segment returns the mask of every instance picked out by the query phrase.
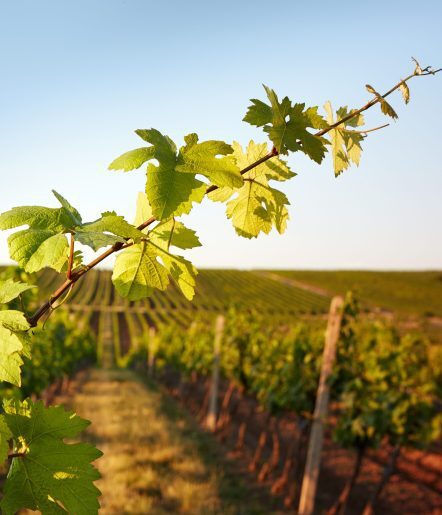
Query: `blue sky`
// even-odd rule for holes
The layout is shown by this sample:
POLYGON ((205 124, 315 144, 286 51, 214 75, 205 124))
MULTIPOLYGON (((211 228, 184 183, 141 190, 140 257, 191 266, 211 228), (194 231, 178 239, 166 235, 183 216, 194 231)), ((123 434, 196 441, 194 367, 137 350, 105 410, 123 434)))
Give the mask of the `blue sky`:
MULTIPOLYGON (((144 173, 140 171, 126 174, 106 171, 107 166, 118 154, 140 145, 133 129, 155 127, 181 144, 183 135, 197 131, 201 138, 236 140, 246 145, 249 139, 264 141, 264 133, 241 122, 251 98, 263 98, 262 82, 294 100, 322 106, 327 99, 335 105, 361 106, 369 98, 364 86, 368 82, 382 92, 412 71, 411 55, 436 67, 442 67, 441 2, 295 2, 227 1, 217 2, 79 1, 74 2, 17 0, 13 2, 0 1, 1 32, 0 37, 0 168, 2 176, 0 212, 20 204, 57 205, 50 192, 54 187, 82 212, 84 219, 96 219, 101 211, 112 209, 132 220, 137 191, 144 189, 144 173)), ((409 269, 442 268, 442 176, 440 135, 442 76, 418 78, 410 82, 411 102, 405 108, 398 93, 391 100, 400 117, 387 128, 371 135, 365 142, 361 165, 335 180, 329 159, 319 166, 295 154, 288 161, 298 176, 284 187, 292 205, 289 227, 284 235, 273 234, 250 241, 237 237, 221 206, 204 201, 185 221, 199 233, 204 246, 187 255, 200 267, 279 268, 358 268, 409 269)), ((366 115, 369 127, 385 123, 378 109, 366 115)), ((0 263, 7 260, 6 233, 0 239, 0 263)))

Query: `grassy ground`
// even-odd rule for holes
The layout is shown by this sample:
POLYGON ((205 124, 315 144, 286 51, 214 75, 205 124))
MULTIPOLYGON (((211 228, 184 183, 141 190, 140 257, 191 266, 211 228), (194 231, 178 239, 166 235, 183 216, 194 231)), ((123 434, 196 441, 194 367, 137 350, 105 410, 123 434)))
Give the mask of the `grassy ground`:
POLYGON ((199 430, 177 405, 154 385, 146 384, 135 374, 126 370, 94 370, 80 387, 74 385, 73 393, 60 401, 66 401, 82 416, 92 421, 85 439, 97 445, 105 454, 96 463, 102 475, 98 485, 102 492, 100 514, 190 514, 194 515, 225 514, 261 514, 275 513, 267 508, 257 507, 250 491, 230 469, 231 465, 221 459, 213 439, 199 430))
POLYGON ((391 272, 357 271, 276 271, 276 273, 292 279, 325 289, 334 294, 342 294, 349 290, 353 290, 363 302, 391 310, 403 315, 435 316, 442 317, 442 271, 424 272, 391 272))

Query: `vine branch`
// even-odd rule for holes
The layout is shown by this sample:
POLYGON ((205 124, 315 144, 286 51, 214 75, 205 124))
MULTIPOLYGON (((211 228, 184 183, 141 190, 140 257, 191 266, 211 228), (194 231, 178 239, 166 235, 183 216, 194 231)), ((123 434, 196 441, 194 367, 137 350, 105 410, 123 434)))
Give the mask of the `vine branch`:
MULTIPOLYGON (((123 243, 118 241, 107 250, 98 256, 89 263, 73 271, 71 269, 73 261, 73 237, 71 234, 71 243, 67 279, 50 295, 49 299, 38 308, 32 316, 28 317, 28 321, 31 327, 35 327, 42 316, 52 307, 53 303, 75 284, 79 279, 89 271, 108 257, 122 249, 134 244, 130 242, 123 243)), ((402 84, 407 82, 414 77, 420 77, 430 75, 434 75, 442 70, 442 68, 434 70, 431 67, 421 68, 417 62, 416 67, 414 72, 396 84, 385 93, 378 97, 376 96, 359 109, 353 111, 343 118, 323 129, 316 132, 313 135, 318 137, 326 134, 340 125, 345 123, 378 103, 400 88, 402 84)), ((274 146, 269 153, 240 171, 241 176, 265 162, 269 159, 280 154, 274 146)), ((148 227, 153 223, 157 221, 155 217, 151 217, 136 228, 140 231, 148 227)), ((215 185, 209 185, 206 190, 206 195, 219 188, 215 185)), ((384 127, 384 126, 360 132, 364 133, 373 131, 384 127)))
POLYGON ((11 460, 14 458, 22 457, 26 455, 25 454, 24 452, 14 452, 16 453, 12 453, 8 454, 8 459, 11 460))

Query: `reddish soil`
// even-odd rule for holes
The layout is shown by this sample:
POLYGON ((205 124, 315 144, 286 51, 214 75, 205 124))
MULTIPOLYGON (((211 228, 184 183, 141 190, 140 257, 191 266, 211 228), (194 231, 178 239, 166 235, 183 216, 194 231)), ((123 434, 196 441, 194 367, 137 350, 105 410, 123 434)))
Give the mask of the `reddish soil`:
MULTIPOLYGON (((243 474, 258 487, 269 490, 275 487, 275 482, 280 478, 288 455, 292 458, 288 484, 278 493, 273 494, 278 498, 281 509, 293 510, 298 504, 308 439, 305 433, 298 446, 294 444, 300 433, 297 417, 291 412, 277 417, 280 451, 279 456, 273 455, 274 465, 272 471, 265 473, 271 462, 273 446, 271 427, 275 428, 275 419, 261 409, 255 399, 244 395, 235 387, 227 410, 220 409, 220 418, 215 435, 222 445, 226 454, 236 461, 243 474), (257 451, 259 439, 265 440, 261 454, 257 451), (222 422, 226 417, 230 420, 223 428, 222 422), (242 446, 239 435, 242 431, 244 437, 242 446)), ((437 515, 442 515, 442 455, 439 448, 430 453, 409 449, 402 449, 395 471, 375 507, 375 513, 397 515, 437 515)), ((332 506, 351 474, 356 453, 338 447, 332 440, 328 430, 325 437, 317 495, 315 513, 323 513, 332 506)), ((166 369, 159 378, 172 395, 180 401, 203 425, 207 409, 209 380, 194 375, 187 381, 182 381, 178 373, 166 369)), ((386 445, 379 449, 371 451, 364 458, 360 475, 350 497, 346 514, 360 514, 380 479, 391 450, 386 445)), ((221 382, 219 402, 220 408, 229 386, 228 382, 221 382)))

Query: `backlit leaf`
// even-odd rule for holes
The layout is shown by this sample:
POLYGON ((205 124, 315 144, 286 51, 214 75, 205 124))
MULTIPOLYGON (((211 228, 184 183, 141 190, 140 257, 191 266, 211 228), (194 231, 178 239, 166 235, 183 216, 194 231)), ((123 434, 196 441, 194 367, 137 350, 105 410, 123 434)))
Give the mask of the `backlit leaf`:
POLYGON ((13 401, 5 405, 4 419, 12 435, 14 444, 14 452, 20 452, 24 455, 13 459, 4 488, 4 494, 0 504, 4 515, 12 515, 22 508, 40 511, 43 515, 50 514, 74 513, 80 515, 90 515, 98 512, 99 505, 98 501, 99 491, 93 484, 101 476, 91 463, 103 454, 90 444, 80 443, 69 444, 64 442, 64 438, 73 438, 90 423, 72 413, 65 411, 61 406, 45 408, 41 401, 34 403, 29 400, 23 402, 13 401))

